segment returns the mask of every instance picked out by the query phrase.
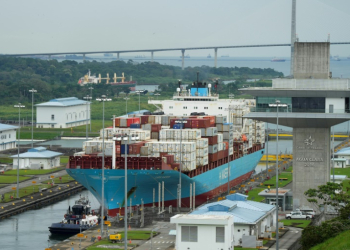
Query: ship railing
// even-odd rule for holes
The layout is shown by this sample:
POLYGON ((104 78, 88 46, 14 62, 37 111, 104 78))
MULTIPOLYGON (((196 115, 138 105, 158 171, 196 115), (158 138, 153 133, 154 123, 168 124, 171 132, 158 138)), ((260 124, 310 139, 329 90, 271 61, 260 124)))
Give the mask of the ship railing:
MULTIPOLYGON (((335 113, 339 114, 350 113, 350 110, 348 109, 331 109, 321 108, 317 109, 299 108, 294 108, 290 106, 286 107, 280 107, 278 108, 278 112, 285 113, 335 113)), ((277 107, 259 108, 255 107, 251 107, 250 110, 250 112, 277 112, 277 107)))
POLYGON ((191 93, 185 92, 179 92, 181 93, 175 92, 173 95, 173 97, 194 97, 198 98, 201 97, 205 98, 210 97, 215 97, 219 98, 219 94, 212 93, 210 96, 204 95, 206 96, 194 95, 189 94, 191 93))

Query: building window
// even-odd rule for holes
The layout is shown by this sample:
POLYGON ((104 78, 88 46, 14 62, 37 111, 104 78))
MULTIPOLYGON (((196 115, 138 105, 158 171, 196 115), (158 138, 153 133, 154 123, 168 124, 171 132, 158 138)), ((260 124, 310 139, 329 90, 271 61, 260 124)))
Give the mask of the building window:
POLYGON ((216 227, 216 241, 217 243, 221 243, 225 242, 225 228, 223 227, 216 227))
POLYGON ((51 124, 51 128, 54 128, 54 124, 51 124))
POLYGON ((9 134, 9 138, 11 138, 11 134, 9 134))
POLYGON ((51 115, 51 120, 54 120, 54 115, 51 115))
POLYGON ((208 109, 208 107, 204 107, 204 109, 208 109))
POLYGON ((173 109, 173 106, 169 106, 169 109, 173 109))
POLYGON ((183 109, 187 109, 187 106, 184 106, 183 109))
POLYGON ((198 230, 197 226, 181 226, 181 241, 184 242, 197 242, 198 236, 198 230))
POLYGON ((219 107, 217 108, 222 110, 222 107, 219 107))
POLYGON ((194 109, 198 109, 198 107, 194 107, 194 109))

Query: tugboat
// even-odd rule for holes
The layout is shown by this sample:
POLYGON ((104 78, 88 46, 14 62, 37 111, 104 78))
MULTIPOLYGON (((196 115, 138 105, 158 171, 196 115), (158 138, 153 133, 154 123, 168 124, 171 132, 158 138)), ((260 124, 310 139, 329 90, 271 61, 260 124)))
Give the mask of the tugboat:
POLYGON ((88 199, 85 199, 85 197, 80 197, 80 199, 75 201, 75 205, 73 205, 72 209, 68 208, 67 214, 64 215, 64 219, 58 223, 54 223, 49 227, 49 231, 53 234, 75 234, 86 230, 98 224, 99 218, 95 215, 94 211, 91 211, 91 207, 88 199))

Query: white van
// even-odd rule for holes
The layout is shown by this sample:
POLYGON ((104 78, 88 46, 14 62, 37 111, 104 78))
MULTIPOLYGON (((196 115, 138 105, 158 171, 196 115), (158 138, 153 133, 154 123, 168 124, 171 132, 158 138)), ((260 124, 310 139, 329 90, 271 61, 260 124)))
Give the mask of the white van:
POLYGON ((314 210, 312 208, 306 207, 300 207, 302 208, 296 210, 300 210, 302 213, 306 214, 315 215, 316 214, 314 210))

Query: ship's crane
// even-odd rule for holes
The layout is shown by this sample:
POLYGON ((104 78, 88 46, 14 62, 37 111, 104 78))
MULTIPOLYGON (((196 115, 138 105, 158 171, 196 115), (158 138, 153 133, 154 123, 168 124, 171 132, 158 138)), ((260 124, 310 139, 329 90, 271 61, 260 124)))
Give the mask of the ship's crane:
POLYGON ((122 77, 117 77, 117 76, 115 72, 114 75, 113 79, 115 83, 116 83, 118 79, 119 79, 123 80, 120 82, 123 83, 125 82, 124 72, 122 72, 122 77))
POLYGON ((108 84, 110 79, 109 77, 109 73, 107 73, 107 77, 106 78, 102 78, 101 75, 102 74, 99 74, 98 81, 98 83, 101 83, 101 80, 105 79, 106 80, 106 84, 108 84))

